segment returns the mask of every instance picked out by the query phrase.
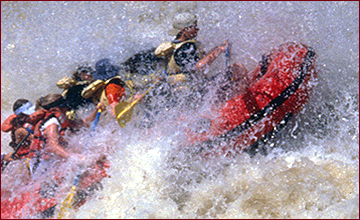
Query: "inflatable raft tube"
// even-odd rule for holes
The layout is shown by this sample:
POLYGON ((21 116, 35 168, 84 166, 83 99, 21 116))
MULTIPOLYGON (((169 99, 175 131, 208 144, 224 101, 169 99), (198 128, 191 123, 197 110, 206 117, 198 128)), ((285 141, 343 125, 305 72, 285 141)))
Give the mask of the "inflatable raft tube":
POLYGON ((188 136, 191 143, 204 155, 231 155, 248 150, 257 142, 275 129, 280 127, 292 117, 300 111, 308 101, 311 91, 314 86, 317 75, 315 68, 315 61, 316 57, 313 49, 301 43, 287 43, 282 45, 277 49, 272 50, 269 55, 265 56, 253 73, 257 76, 249 86, 239 94, 234 96, 218 106, 214 111, 216 116, 212 117, 203 116, 198 123, 204 124, 204 120, 208 122, 208 126, 201 132, 191 132, 188 136))
MULTIPOLYGON (((1 219, 39 218, 42 219, 55 217, 58 206, 62 203, 66 196, 70 191, 71 189, 63 190, 61 186, 64 180, 63 176, 72 174, 60 174, 58 170, 52 178, 46 178, 36 182, 31 182, 18 191, 14 192, 10 189, 1 189, 1 219)), ((101 158, 91 167, 84 173, 80 175, 79 180, 74 197, 72 207, 77 208, 84 204, 88 198, 100 185, 101 180, 107 176, 106 169, 110 166, 106 158, 101 158)))

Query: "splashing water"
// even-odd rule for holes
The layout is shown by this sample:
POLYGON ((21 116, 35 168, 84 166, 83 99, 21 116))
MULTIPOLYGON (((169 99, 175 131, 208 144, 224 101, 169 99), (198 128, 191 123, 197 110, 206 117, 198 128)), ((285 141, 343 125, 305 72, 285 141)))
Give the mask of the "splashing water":
MULTIPOLYGON (((82 131, 75 137, 70 137, 70 144, 79 148, 92 159, 105 150, 112 165, 109 171, 111 177, 103 180, 103 189, 97 193, 78 210, 72 210, 69 217, 76 218, 359 218, 359 149, 359 112, 359 2, 1 2, 1 62, 1 109, 2 123, 12 112, 12 103, 23 96, 33 102, 42 95, 61 92, 55 85, 56 81, 72 72, 78 64, 94 64, 97 60, 107 57, 119 64, 137 52, 158 46, 161 42, 173 39, 166 33, 172 26, 172 17, 183 10, 198 14, 199 38, 207 51, 228 39, 232 44, 232 61, 242 62, 248 70, 253 70, 263 54, 283 43, 291 41, 301 42, 314 48, 318 56, 317 65, 319 79, 308 104, 277 136, 271 144, 274 149, 268 156, 257 155, 251 159, 247 153, 231 158, 219 158, 207 160, 178 149, 183 137, 182 131, 185 126, 172 117, 184 109, 175 109, 159 115, 159 122, 151 129, 136 128, 136 118, 123 129, 108 115, 101 118, 95 135, 90 136, 88 131, 82 131)), ((21 166, 14 162, 2 176, 2 188, 10 188, 21 183, 21 166)), ((225 70, 225 56, 220 56, 208 72, 213 73, 225 70)), ((2 152, 10 152, 8 134, 2 133, 2 152)), ((93 109, 82 109, 79 115, 86 116, 93 109)), ((207 111, 208 106, 199 106, 201 112, 207 111)))

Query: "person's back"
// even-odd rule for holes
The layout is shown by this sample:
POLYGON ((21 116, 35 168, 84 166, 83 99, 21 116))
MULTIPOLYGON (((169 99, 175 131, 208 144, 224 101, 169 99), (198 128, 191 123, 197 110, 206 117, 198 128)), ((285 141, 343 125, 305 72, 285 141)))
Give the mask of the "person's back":
POLYGON ((34 132, 34 140, 31 144, 30 149, 30 155, 32 158, 32 171, 34 172, 39 166, 42 170, 42 172, 46 171, 48 160, 67 159, 72 155, 81 159, 85 158, 79 154, 70 153, 67 149, 67 141, 63 138, 65 130, 69 128, 77 128, 85 126, 89 126, 89 123, 94 120, 98 109, 103 107, 101 105, 96 107, 94 112, 86 118, 82 120, 78 119, 74 120, 69 120, 66 115, 67 108, 65 100, 61 94, 49 94, 40 98, 39 104, 44 110, 45 116, 37 122, 34 132))
POLYGON ((195 15, 186 12, 184 13, 178 14, 174 17, 173 28, 168 33, 172 35, 176 35, 175 40, 171 42, 167 42, 163 43, 155 50, 155 54, 159 57, 165 57, 167 61, 166 71, 168 75, 167 80, 169 84, 176 88, 175 91, 179 90, 188 89, 193 90, 193 93, 202 92, 208 90, 202 86, 216 79, 217 82, 213 82, 213 85, 218 88, 216 93, 218 97, 214 97, 218 102, 228 98, 234 93, 238 93, 237 86, 233 86, 234 80, 238 83, 246 84, 248 81, 242 79, 247 78, 248 72, 245 67, 245 66, 239 63, 230 64, 231 45, 227 39, 220 45, 215 47, 207 53, 203 52, 201 44, 196 39, 199 28, 197 26, 197 19, 195 15), (223 53, 225 53, 226 57, 227 66, 221 74, 215 74, 204 71, 223 53), (197 86, 192 85, 185 87, 181 85, 185 83, 183 82, 194 81, 194 79, 198 80, 197 86))
POLYGON ((134 93, 132 86, 123 81, 119 75, 120 67, 112 64, 110 60, 106 58, 97 61, 95 68, 96 70, 93 74, 95 81, 93 82, 85 88, 83 90, 81 94, 83 98, 89 99, 93 99, 93 102, 101 102, 105 106, 109 106, 109 109, 112 114, 115 114, 114 111, 115 106, 120 102, 133 97, 134 93))
POLYGON ((68 110, 68 118, 75 118, 75 111, 82 107, 83 107, 94 102, 92 99, 86 99, 81 96, 81 93, 85 87, 95 80, 92 75, 94 71, 91 67, 84 65, 78 67, 71 77, 64 77, 57 82, 57 87, 63 89, 62 95, 65 99, 68 110))

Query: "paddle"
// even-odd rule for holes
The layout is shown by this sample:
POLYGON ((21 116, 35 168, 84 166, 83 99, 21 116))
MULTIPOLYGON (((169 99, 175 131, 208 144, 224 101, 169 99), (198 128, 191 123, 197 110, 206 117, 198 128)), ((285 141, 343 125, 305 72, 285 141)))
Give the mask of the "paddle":
POLYGON ((143 93, 133 101, 130 103, 127 101, 122 102, 115 106, 114 111, 115 111, 116 119, 118 123, 122 128, 125 127, 126 123, 130 121, 132 117, 133 109, 134 106, 144 97, 148 94, 151 89, 153 89, 159 80, 157 80, 153 83, 155 84, 151 86, 143 93))
MULTIPOLYGON (((102 110, 99 108, 95 119, 92 127, 91 131, 95 131, 95 129, 98 123, 101 113, 102 110)), ((100 105, 100 104, 101 103, 97 104, 100 105)))
POLYGON ((230 42, 226 49, 225 56, 226 58, 225 63, 226 67, 225 65, 226 76, 229 81, 232 81, 232 78, 230 66, 230 49, 231 45, 230 42))
MULTIPOLYGON (((15 156, 16 154, 19 150, 24 141, 29 137, 31 133, 29 131, 26 136, 18 143, 14 152, 12 153, 11 158, 14 159, 15 159, 15 156)), ((10 162, 11 161, 6 161, 2 160, 1 163, 1 171, 4 171, 7 166, 10 162)))
POLYGON ((62 203, 60 207, 60 210, 58 214, 57 219, 62 219, 67 211, 67 209, 71 209, 72 208, 73 200, 80 177, 80 175, 77 175, 75 178, 74 182, 69 194, 66 197, 62 203))
POLYGON ((225 59, 226 57, 225 64, 225 74, 220 77, 219 82, 219 90, 217 91, 218 99, 221 100, 226 100, 228 99, 230 95, 230 91, 232 91, 233 83, 233 79, 231 70, 230 65, 230 51, 231 45, 229 42, 227 48, 226 46, 225 55, 225 59))
MULTIPOLYGON (((76 176, 72 187, 69 193, 65 198, 60 207, 60 210, 58 214, 57 219, 62 219, 67 211, 67 209, 72 209, 73 199, 76 192, 76 188, 77 186, 81 175, 80 174, 76 176)), ((93 124, 91 131, 95 131, 96 128, 102 111, 100 107, 97 112, 96 117, 93 124)), ((99 102, 98 107, 100 104, 99 102)), ((91 137, 91 132, 90 135, 91 137)))

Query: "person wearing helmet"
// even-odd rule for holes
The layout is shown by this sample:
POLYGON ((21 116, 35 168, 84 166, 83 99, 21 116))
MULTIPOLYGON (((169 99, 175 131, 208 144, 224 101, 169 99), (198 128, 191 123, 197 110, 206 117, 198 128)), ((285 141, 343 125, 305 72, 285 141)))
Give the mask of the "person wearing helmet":
POLYGON ((166 42, 159 45, 155 51, 155 55, 159 57, 163 57, 167 60, 166 71, 167 74, 172 75, 180 73, 187 73, 202 70, 213 62, 221 53, 225 53, 227 48, 230 46, 228 40, 224 41, 221 45, 214 48, 208 53, 204 52, 202 44, 198 41, 196 39, 199 29, 197 25, 197 17, 189 12, 186 12, 175 15, 172 29, 168 33, 168 34, 176 37, 172 42, 166 42))
POLYGON ((69 118, 75 118, 75 111, 81 107, 93 103, 91 98, 86 99, 81 96, 82 90, 92 82, 94 81, 93 73, 94 71, 90 66, 84 65, 80 65, 82 66, 77 67, 76 71, 72 75, 71 77, 66 76, 59 80, 56 84, 58 88, 63 89, 62 95, 65 99, 68 109, 67 114, 69 118))
POLYGON ((39 98, 37 103, 42 109, 38 110, 43 112, 43 118, 37 122, 34 131, 34 139, 31 144, 29 156, 32 158, 32 171, 36 170, 40 163, 42 164, 42 169, 46 168, 47 161, 55 159, 67 159, 72 155, 78 159, 82 160, 85 158, 78 154, 70 153, 67 149, 67 142, 64 137, 66 129, 67 130, 77 129, 81 127, 88 127, 91 121, 95 119, 98 109, 103 109, 103 105, 98 105, 93 113, 84 119, 79 119, 71 120, 65 115, 68 109, 64 97, 60 94, 50 94, 39 98))
MULTIPOLYGON (((168 33, 176 38, 171 42, 161 43, 155 51, 155 55, 159 57, 164 57, 166 61, 166 72, 168 75, 167 79, 170 84, 177 84, 180 82, 185 82, 193 79, 200 75, 200 78, 212 78, 203 74, 205 69, 215 61, 215 59, 223 53, 228 53, 230 56, 231 49, 231 45, 227 39, 220 45, 215 47, 207 53, 205 53, 200 42, 196 40, 199 29, 197 26, 197 17, 189 12, 186 12, 175 15, 172 29, 168 33)), ((227 78, 237 79, 246 75, 247 71, 244 65, 237 63, 230 65, 228 70, 230 74, 227 78)))
POLYGON ((4 132, 11 132, 11 141, 8 145, 15 150, 18 146, 18 144, 21 144, 19 150, 14 154, 11 152, 5 155, 2 155, 2 161, 11 161, 15 159, 20 159, 24 158, 29 154, 29 150, 30 144, 33 138, 34 128, 36 121, 29 116, 35 112, 35 106, 31 104, 30 100, 24 99, 19 99, 14 102, 13 107, 13 111, 14 113, 4 120, 1 126, 1 130, 4 132))
POLYGON ((176 36, 174 40, 170 42, 165 42, 159 45, 154 52, 156 56, 165 60, 165 65, 166 74, 171 77, 170 81, 174 81, 175 78, 181 79, 189 77, 189 73, 194 71, 195 64, 204 56, 203 48, 200 42, 196 40, 198 30, 197 23, 197 19, 195 15, 188 13, 177 14, 174 18, 173 27, 168 33, 169 35, 176 36))
POLYGON ((95 81, 93 82, 85 88, 83 90, 81 94, 83 98, 87 99, 92 98, 94 102, 100 102, 107 107, 114 116, 114 108, 118 103, 127 99, 133 98, 134 91, 132 86, 128 82, 124 82, 118 74, 121 68, 119 66, 113 65, 109 59, 105 58, 98 61, 95 66, 96 71, 93 74, 95 81))

